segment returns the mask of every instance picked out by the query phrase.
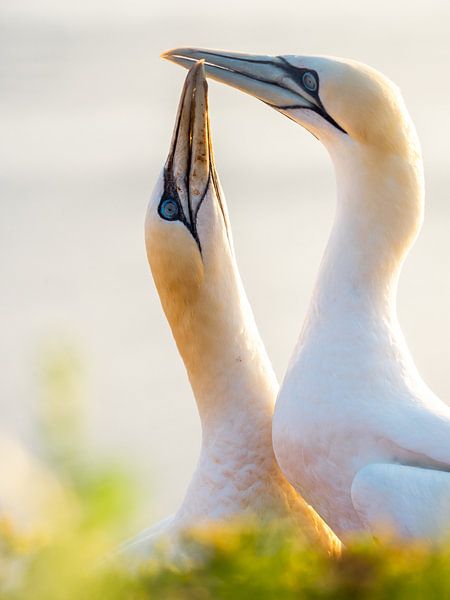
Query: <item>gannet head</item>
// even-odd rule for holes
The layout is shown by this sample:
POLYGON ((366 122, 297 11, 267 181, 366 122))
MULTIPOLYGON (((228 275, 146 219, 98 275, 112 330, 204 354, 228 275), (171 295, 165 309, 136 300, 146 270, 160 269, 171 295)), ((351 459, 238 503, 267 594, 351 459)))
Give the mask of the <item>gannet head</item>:
POLYGON ((387 77, 369 66, 350 60, 319 56, 263 56, 189 48, 178 48, 164 53, 162 57, 186 67, 194 60, 204 59, 207 75, 256 97, 306 128, 328 147, 350 140, 364 146, 400 154, 411 151, 411 138, 415 136, 399 90, 387 77))
MULTIPOLYGON (((187 76, 181 96, 168 158, 155 188, 147 210, 145 229, 145 236, 148 259, 163 307, 173 329, 194 315, 198 319, 208 320, 208 312, 217 308, 213 302, 213 294, 226 298, 226 289, 232 276, 233 264, 233 252, 226 205, 215 168, 209 124, 207 86, 203 63, 199 62, 194 64, 187 76)), ((178 326, 178 336, 182 335, 178 326)))
MULTIPOLYGON (((347 217, 352 215, 354 229, 358 229, 359 249, 363 239, 366 246, 370 230, 374 247, 384 244, 384 249, 399 264, 419 231, 423 216, 423 169, 419 141, 398 87, 386 77, 371 67, 355 61, 321 56, 261 56, 191 48, 178 48, 162 54, 163 58, 187 67, 195 60, 204 59, 206 75, 254 96, 304 127, 320 140, 327 149, 334 163, 338 185, 338 207, 344 207, 347 217)), ((372 255, 380 252, 371 248, 372 255)))

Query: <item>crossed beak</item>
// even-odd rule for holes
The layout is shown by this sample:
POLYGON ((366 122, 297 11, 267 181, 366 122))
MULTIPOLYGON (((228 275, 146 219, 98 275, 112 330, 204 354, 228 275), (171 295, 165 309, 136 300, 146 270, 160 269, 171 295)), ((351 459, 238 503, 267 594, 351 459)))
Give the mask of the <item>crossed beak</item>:
POLYGON ((301 70, 292 64, 283 56, 269 56, 217 51, 205 49, 189 48, 178 48, 165 52, 161 56, 165 59, 188 68, 197 60, 204 60, 206 73, 209 77, 238 89, 255 97, 284 114, 293 109, 307 109, 319 114, 338 129, 346 133, 344 129, 327 113, 318 95, 309 94, 302 86, 300 80, 301 70))
POLYGON ((212 147, 209 134, 208 93, 203 61, 195 62, 187 76, 182 92, 168 158, 165 166, 166 194, 179 198, 183 211, 185 223, 196 238, 196 216, 209 184, 212 159, 212 147))
POLYGON ((204 60, 189 63, 190 70, 185 81, 181 96, 169 153, 164 170, 164 197, 176 200, 181 208, 176 220, 181 220, 189 230, 196 241, 201 253, 202 248, 197 229, 197 219, 199 210, 206 197, 210 185, 223 217, 225 226, 228 235, 228 221, 226 208, 221 193, 221 189, 216 171, 210 129, 208 105, 208 87, 205 74, 204 60))

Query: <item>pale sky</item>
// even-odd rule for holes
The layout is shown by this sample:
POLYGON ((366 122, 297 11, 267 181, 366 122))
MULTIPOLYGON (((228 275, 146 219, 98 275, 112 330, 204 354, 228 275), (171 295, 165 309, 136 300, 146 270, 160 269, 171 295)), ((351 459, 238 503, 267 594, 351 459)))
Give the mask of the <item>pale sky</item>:
MULTIPOLYGON (((448 402, 450 398, 449 354, 450 256, 449 82, 449 3, 443 1, 241 2, 120 1, 2 0, 0 11, 0 127, 3 135, 0 150, 0 268, 2 276, 0 412, 3 424, 33 447, 35 440, 36 367, 38 350, 59 336, 71 342, 86 364, 87 428, 90 442, 100 451, 133 466, 148 495, 148 516, 159 517, 177 508, 195 463, 201 435, 194 400, 151 280, 143 243, 143 219, 150 194, 167 152, 184 71, 158 58, 163 49, 188 45, 263 53, 330 54, 358 59, 379 68, 400 85, 422 141, 427 183, 426 218, 421 236, 406 263, 400 284, 399 316, 415 359, 428 384, 448 402)), ((218 170, 229 205, 237 254, 243 278, 277 375, 282 376, 302 322, 334 211, 334 179, 328 156, 312 136, 253 99, 215 83, 210 86, 211 119, 218 170)))

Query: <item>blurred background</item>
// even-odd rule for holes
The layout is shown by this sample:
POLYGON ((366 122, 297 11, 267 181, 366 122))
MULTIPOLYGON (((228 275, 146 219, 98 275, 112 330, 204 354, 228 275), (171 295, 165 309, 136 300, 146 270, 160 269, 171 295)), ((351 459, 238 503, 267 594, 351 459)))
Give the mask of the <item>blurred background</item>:
MULTIPOLYGON (((354 58, 378 68, 400 85, 422 141, 427 185, 426 217, 423 230, 405 266, 400 285, 398 309, 403 329, 419 368, 429 385, 446 401, 450 401, 449 340, 450 268, 449 69, 449 6, 447 0, 387 1, 258 1, 66 0, 2 0, 0 7, 0 334, 0 430, 14 435, 33 453, 38 452, 37 428, 40 356, 60 345, 72 347, 81 364, 85 417, 89 448, 125 463, 135 474, 142 491, 143 504, 142 525, 177 509, 195 464, 200 442, 200 428, 194 400, 156 293, 146 261, 142 224, 152 187, 165 160, 185 70, 161 60, 159 54, 170 47, 191 45, 272 54, 328 54, 354 58)), ((301 325, 331 224, 334 207, 334 178, 328 155, 312 136, 254 99, 213 82, 210 86, 210 107, 217 165, 231 214, 236 249, 244 283, 277 374, 281 378, 301 325)))

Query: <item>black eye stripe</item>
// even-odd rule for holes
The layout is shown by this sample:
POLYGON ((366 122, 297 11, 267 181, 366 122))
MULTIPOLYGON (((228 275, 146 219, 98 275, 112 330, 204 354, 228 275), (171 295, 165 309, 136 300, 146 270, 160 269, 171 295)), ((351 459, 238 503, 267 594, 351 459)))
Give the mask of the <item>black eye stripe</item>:
POLYGON ((320 82, 318 74, 315 70, 311 69, 297 67, 293 65, 283 56, 276 57, 283 63, 280 67, 295 81, 311 96, 314 98, 317 103, 318 107, 310 107, 306 108, 300 105, 298 106, 277 107, 280 108, 289 109, 298 108, 304 110, 310 110, 318 114, 335 127, 347 135, 347 131, 332 118, 327 112, 323 104, 319 95, 320 82), (306 88, 302 80, 305 73, 310 73, 316 79, 317 86, 315 92, 306 88))
POLYGON ((291 64, 287 59, 282 56, 276 57, 284 64, 281 66, 290 77, 295 81, 309 94, 316 98, 319 98, 319 77, 317 72, 313 69, 297 67, 291 64), (303 81, 305 74, 309 74, 315 79, 316 85, 315 91, 306 87, 303 81))
POLYGON ((186 219, 173 175, 170 169, 166 167, 164 170, 164 190, 158 206, 158 214, 163 220, 170 221, 180 221, 189 229, 191 229, 186 219), (163 207, 168 200, 177 204, 177 211, 176 218, 168 218, 163 211, 163 207))
MULTIPOLYGON (((184 211, 178 192, 174 177, 171 169, 166 166, 164 170, 164 190, 157 210, 159 215, 163 220, 171 222, 178 221, 182 223, 189 231, 194 238, 198 246, 201 254, 202 250, 200 240, 197 233, 196 223, 196 219, 200 206, 209 187, 209 180, 204 192, 204 194, 195 213, 193 221, 188 221, 185 215, 184 211), (177 206, 178 211, 175 218, 169 218, 164 214, 163 209, 164 204, 169 201, 175 202, 177 206)), ((188 194, 188 206, 190 210, 189 188, 188 181, 185 181, 188 194)))

